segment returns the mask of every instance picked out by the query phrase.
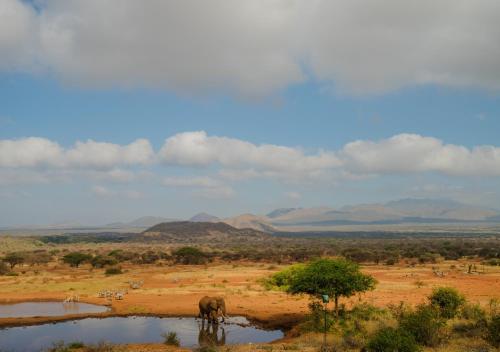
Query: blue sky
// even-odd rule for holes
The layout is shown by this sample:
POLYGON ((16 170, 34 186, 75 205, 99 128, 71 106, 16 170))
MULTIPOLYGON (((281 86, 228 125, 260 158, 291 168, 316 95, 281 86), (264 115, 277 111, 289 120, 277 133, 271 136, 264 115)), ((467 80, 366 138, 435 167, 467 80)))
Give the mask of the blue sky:
POLYGON ((257 2, 246 12, 227 1, 210 2, 204 14, 193 12, 193 2, 153 2, 143 7, 144 17, 136 14, 137 3, 125 1, 119 15, 98 1, 44 1, 36 12, 28 2, 6 0, 0 4, 0 28, 5 34, 0 40, 0 226, 70 222, 93 224, 130 220, 145 215, 186 218, 201 210, 223 217, 246 212, 265 213, 277 207, 326 205, 337 207, 349 204, 379 202, 406 197, 451 198, 467 203, 500 208, 500 78, 499 26, 488 14, 500 14, 498 5, 487 1, 471 5, 446 1, 417 5, 412 14, 392 0, 384 2, 366 19, 361 7, 336 1, 317 3, 318 13, 301 0, 291 5, 257 2), (470 22, 484 23, 491 19, 492 24, 471 33, 470 22), (435 35, 444 28, 453 28, 457 37, 435 35), (323 36, 326 25, 332 34, 344 29, 345 35, 323 36), (331 22, 320 20, 325 12, 332 14, 331 22), (198 23, 188 27, 178 18, 198 23), (422 32, 422 25, 435 29, 429 33, 422 32), (132 32, 122 27, 134 23, 132 32), (345 21, 333 21, 338 13, 345 21), (407 15, 415 21, 399 21, 407 15), (306 14, 298 21, 295 12, 306 14), (445 15, 451 6, 454 15, 445 15), (245 24, 256 30, 249 33, 245 24), (97 10, 103 20, 94 17, 97 10))

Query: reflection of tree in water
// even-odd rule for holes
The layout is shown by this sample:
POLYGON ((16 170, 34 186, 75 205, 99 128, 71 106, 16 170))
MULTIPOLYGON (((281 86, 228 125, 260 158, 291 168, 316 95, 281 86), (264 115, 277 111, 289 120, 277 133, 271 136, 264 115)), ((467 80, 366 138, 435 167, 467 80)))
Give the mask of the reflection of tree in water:
POLYGON ((213 324, 207 322, 206 327, 204 321, 202 321, 199 332, 198 338, 198 342, 199 346, 221 346, 225 345, 225 332, 223 327, 219 328, 219 324, 213 324), (220 331, 220 337, 219 334, 219 329, 220 331))

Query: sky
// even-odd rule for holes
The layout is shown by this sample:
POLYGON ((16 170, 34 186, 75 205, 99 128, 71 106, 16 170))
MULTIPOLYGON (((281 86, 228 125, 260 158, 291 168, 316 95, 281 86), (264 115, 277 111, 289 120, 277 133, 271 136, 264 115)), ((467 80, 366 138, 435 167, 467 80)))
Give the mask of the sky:
POLYGON ((364 203, 380 203, 401 198, 445 198, 500 210, 500 2, 492 0, 422 0, 411 4, 397 0, 366 1, 312 0, 165 0, 138 1, 132 0, 0 0, 0 227, 33 224, 104 224, 149 215, 184 219, 202 211, 223 217, 246 213, 264 214, 278 207, 341 206, 364 203))

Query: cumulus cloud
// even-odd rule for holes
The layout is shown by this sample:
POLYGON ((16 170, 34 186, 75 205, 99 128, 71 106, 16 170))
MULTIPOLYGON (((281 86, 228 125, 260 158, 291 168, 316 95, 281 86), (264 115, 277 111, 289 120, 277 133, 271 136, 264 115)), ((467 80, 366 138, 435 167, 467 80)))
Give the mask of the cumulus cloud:
POLYGON ((321 182, 331 184, 346 180, 356 180, 378 175, 430 173, 461 177, 474 176, 483 177, 500 176, 500 147, 488 145, 470 147, 445 143, 441 140, 416 134, 399 134, 379 141, 365 140, 354 141, 337 150, 320 150, 304 152, 303 148, 269 144, 257 144, 234 138, 207 135, 203 130, 176 134, 166 139, 164 144, 156 153, 148 140, 140 139, 126 145, 95 141, 77 142, 72 147, 64 148, 56 142, 42 138, 32 137, 14 140, 0 140, 0 183, 7 184, 25 181, 34 183, 47 182, 51 180, 69 180, 75 177, 85 177, 95 180, 126 182, 149 178, 155 175, 146 167, 155 167, 155 173, 173 166, 190 170, 195 168, 217 173, 217 178, 203 176, 197 177, 167 177, 162 180, 164 186, 197 189, 206 193, 231 195, 234 191, 225 183, 257 178, 275 179, 296 182, 321 182))
POLYGON ((0 140, 0 167, 71 167, 94 168, 111 168, 121 165, 142 165, 150 163, 154 157, 154 152, 149 141, 144 139, 139 139, 127 145, 119 145, 111 143, 97 142, 90 140, 83 142, 77 142, 73 147, 65 149, 57 143, 44 138, 32 137, 13 140, 0 140))
POLYGON ((194 94, 201 92, 223 91, 248 96, 264 96, 311 78, 347 93, 359 94, 382 93, 403 87, 424 84, 436 84, 457 87, 475 87, 495 91, 500 90, 500 25, 498 19, 500 3, 494 0, 423 0, 409 4, 396 0, 369 1, 313 0, 256 0, 252 1, 218 0, 203 2, 192 0, 152 1, 140 2, 132 0, 44 0, 38 13, 22 0, 2 0, 0 4, 0 69, 31 68, 36 63, 67 82, 86 87, 152 87, 194 94))
POLYGON ((39 31, 38 22, 35 12, 32 7, 18 0, 2 0, 0 3, 0 70, 14 70, 30 68, 33 64, 39 48, 38 47, 39 41, 36 35, 39 31))
POLYGON ((167 139, 159 152, 159 157, 163 162, 189 166, 205 166, 215 163, 227 167, 249 167, 269 175, 275 174, 284 175, 288 174, 291 178, 299 176, 308 176, 339 165, 339 160, 334 154, 322 151, 312 155, 306 155, 301 149, 269 144, 256 145, 246 141, 227 137, 209 136, 203 131, 178 133, 167 139))
POLYGON ((439 139, 412 134, 400 134, 378 142, 370 141, 356 141, 347 144, 339 154, 346 168, 355 173, 393 174, 400 173, 435 172, 457 176, 500 176, 500 148, 493 146, 479 146, 469 149, 463 146, 444 143, 439 139))

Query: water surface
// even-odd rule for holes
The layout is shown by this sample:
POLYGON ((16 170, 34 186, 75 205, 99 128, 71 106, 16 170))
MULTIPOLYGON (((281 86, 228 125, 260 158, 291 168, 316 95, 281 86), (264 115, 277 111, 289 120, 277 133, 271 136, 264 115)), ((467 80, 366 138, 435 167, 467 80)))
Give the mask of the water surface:
POLYGON ((0 318, 32 317, 61 316, 75 314, 80 314, 99 313, 108 311, 109 308, 103 306, 77 302, 61 303, 63 302, 22 302, 24 303, 8 304, 0 304, 0 318))
POLYGON ((232 317, 227 320, 229 324, 210 325, 206 323, 202 325, 200 320, 193 318, 126 317, 125 317, 93 318, 32 326, 6 328, 0 330, 0 350, 16 352, 38 352, 51 346, 53 342, 64 340, 66 343, 78 341, 88 344, 93 344, 103 341, 114 343, 156 343, 163 342, 162 334, 168 332, 176 332, 182 347, 192 347, 200 345, 216 345, 250 343, 263 343, 272 341, 283 337, 283 332, 279 330, 264 330, 250 325, 245 317, 232 317))

